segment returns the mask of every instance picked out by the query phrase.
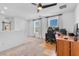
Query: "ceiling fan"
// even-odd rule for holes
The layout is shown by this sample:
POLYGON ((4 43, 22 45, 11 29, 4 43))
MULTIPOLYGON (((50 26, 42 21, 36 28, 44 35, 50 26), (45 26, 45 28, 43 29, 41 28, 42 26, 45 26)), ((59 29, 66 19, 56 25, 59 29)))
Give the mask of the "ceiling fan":
POLYGON ((38 3, 31 3, 36 6, 37 6, 37 12, 38 12, 43 9, 46 8, 54 6, 58 5, 56 4, 58 3, 47 4, 49 5, 44 5, 41 3, 36 4, 38 3))

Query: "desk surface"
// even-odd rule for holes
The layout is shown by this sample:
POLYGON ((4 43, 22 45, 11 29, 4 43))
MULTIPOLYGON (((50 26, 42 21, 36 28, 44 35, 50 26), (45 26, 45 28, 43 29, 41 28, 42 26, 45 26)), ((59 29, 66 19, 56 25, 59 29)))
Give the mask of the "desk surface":
POLYGON ((79 39, 78 41, 74 41, 74 37, 66 36, 62 36, 64 37, 57 37, 56 40, 63 40, 75 42, 79 42, 79 39), (68 39, 65 39, 66 38, 68 39))

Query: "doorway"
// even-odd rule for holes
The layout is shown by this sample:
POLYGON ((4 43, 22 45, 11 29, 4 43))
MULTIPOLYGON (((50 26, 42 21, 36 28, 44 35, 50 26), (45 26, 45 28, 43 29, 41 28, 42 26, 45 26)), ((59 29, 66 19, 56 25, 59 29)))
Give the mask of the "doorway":
POLYGON ((33 23, 33 30, 35 38, 41 38, 42 34, 42 24, 41 20, 34 20, 33 23))

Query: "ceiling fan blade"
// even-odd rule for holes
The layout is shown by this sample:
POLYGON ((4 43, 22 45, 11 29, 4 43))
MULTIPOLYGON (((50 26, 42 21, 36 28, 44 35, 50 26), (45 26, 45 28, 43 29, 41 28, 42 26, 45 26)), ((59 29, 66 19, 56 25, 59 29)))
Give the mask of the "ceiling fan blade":
POLYGON ((57 5, 57 3, 55 3, 51 4, 42 6, 42 8, 45 8, 57 5))
POLYGON ((38 5, 36 3, 32 3, 34 5, 38 5))
POLYGON ((42 4, 40 3, 37 5, 42 7, 42 4))

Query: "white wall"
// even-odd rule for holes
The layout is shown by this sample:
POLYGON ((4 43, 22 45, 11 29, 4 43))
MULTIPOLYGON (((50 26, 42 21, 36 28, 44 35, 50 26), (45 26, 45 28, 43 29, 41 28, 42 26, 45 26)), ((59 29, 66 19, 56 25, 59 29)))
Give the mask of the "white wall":
POLYGON ((60 18, 60 20, 62 20, 63 27, 61 28, 66 28, 68 32, 73 32, 74 31, 75 19, 75 15, 74 11, 70 11, 70 12, 63 13, 63 14, 60 18))
POLYGON ((79 4, 77 4, 77 6, 75 10, 75 11, 76 23, 79 23, 79 4))
POLYGON ((18 18, 14 18, 13 21, 14 19, 14 31, 24 31, 25 29, 26 21, 22 19, 18 18))
POLYGON ((28 21, 27 22, 27 36, 34 37, 33 26, 33 22, 34 21, 30 20, 28 21))
POLYGON ((2 30, 2 21, 0 21, 0 33, 2 30))
POLYGON ((0 52, 8 49, 13 48, 24 43, 25 43, 26 34, 25 36, 24 31, 15 31, 13 32, 0 32, 0 52))
MULTIPOLYGON (((17 18, 11 19, 15 22, 13 22, 14 29, 10 32, 1 32, 0 30, 0 52, 11 48, 15 47, 24 43, 27 36, 26 33, 27 35, 27 27, 29 27, 25 25, 27 25, 27 22, 23 19, 17 18)), ((1 22, 4 20, 0 19, 0 23, 1 22)), ((0 26, 1 28, 1 24, 0 26)))

